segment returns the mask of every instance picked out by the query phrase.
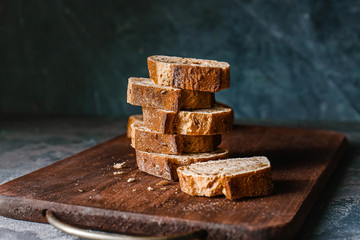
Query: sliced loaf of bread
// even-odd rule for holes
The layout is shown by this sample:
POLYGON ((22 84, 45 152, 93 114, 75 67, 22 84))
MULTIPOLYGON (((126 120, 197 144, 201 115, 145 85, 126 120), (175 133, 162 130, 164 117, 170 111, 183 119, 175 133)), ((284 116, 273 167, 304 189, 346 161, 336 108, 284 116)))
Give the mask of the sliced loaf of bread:
POLYGON ((223 104, 217 103, 211 108, 205 109, 185 110, 177 112, 163 110, 143 107, 143 113, 144 123, 146 127, 154 131, 165 134, 197 135, 213 135, 222 134, 231 131, 233 123, 233 112, 231 108, 223 104))
POLYGON ((137 122, 142 122, 143 120, 143 116, 142 114, 138 114, 136 115, 132 115, 128 118, 127 129, 127 136, 128 138, 132 138, 134 137, 133 124, 137 122))
POLYGON ((219 148, 214 151, 205 153, 188 154, 180 155, 174 155, 158 153, 153 153, 137 150, 136 151, 136 156, 137 164, 140 170, 155 176, 163 178, 170 180, 178 180, 176 169, 181 166, 186 166, 193 163, 220 159, 224 159, 228 157, 228 151, 221 148, 219 148))
POLYGON ((212 92, 217 92, 230 87, 230 67, 229 63, 210 60, 165 56, 157 56, 149 56, 147 59, 149 74, 150 78, 157 84, 167 86, 171 86, 183 89, 212 92))
POLYGON ((205 163, 197 163, 177 168, 177 169, 181 190, 186 193, 193 196, 205 196, 210 197, 223 194, 230 199, 234 199, 244 197, 252 197, 269 195, 273 189, 273 185, 270 162, 266 157, 252 157, 250 158, 237 158, 214 161, 209 161, 205 163))
POLYGON ((127 102, 133 105, 160 109, 172 111, 180 111, 180 109, 191 109, 208 108, 214 106, 215 100, 214 93, 197 91, 187 90, 166 86, 161 86, 154 83, 148 78, 138 78, 132 77, 128 79, 127 98, 127 102))
POLYGON ((156 132, 151 130, 144 126, 143 122, 140 121, 133 124, 133 129, 134 133, 131 139, 132 145, 137 150, 148 152, 171 154, 196 153, 200 153, 214 151, 221 142, 221 135, 184 135, 162 134, 156 132))

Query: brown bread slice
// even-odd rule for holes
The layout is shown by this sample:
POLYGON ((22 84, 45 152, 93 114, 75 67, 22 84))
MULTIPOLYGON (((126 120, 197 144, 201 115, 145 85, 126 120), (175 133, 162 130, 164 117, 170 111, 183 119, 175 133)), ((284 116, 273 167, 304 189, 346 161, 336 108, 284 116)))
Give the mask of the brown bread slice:
POLYGON ((154 131, 165 134, 197 135, 211 135, 222 134, 231 131, 233 122, 233 112, 231 108, 223 104, 216 103, 214 107, 207 109, 183 110, 184 111, 175 112, 158 109, 148 108, 143 107, 143 113, 144 123, 146 127, 154 131))
POLYGON ((211 60, 188 58, 165 56, 158 56, 151 56, 147 58, 148 68, 150 77, 156 84, 175 87, 183 89, 212 92, 217 92, 230 87, 230 66, 228 63, 211 60))
POLYGON ((130 138, 134 137, 134 134, 132 126, 134 124, 132 123, 141 122, 143 121, 143 116, 142 114, 138 114, 136 115, 132 115, 128 118, 127 129, 127 137, 130 138))
POLYGON ((136 78, 132 77, 128 79, 127 98, 127 102, 133 105, 136 105, 146 107, 162 109, 172 111, 180 111, 180 109, 187 109, 208 108, 213 106, 215 102, 215 98, 214 93, 197 91, 187 90, 166 86, 161 86, 154 83, 148 78, 136 78))
POLYGON ((137 164, 140 170, 155 176, 163 178, 170 180, 178 180, 176 169, 181 166, 185 166, 194 163, 198 162, 202 162, 211 160, 224 159, 228 157, 228 151, 221 148, 219 148, 214 151, 205 153, 201 153, 181 155, 174 155, 158 153, 152 153, 136 150, 136 156, 137 164))
POLYGON ((181 190, 190 195, 195 196, 205 196, 210 197, 223 194, 230 199, 234 199, 244 197, 250 197, 263 196, 271 194, 273 187, 271 168, 269 160, 265 157, 253 157, 249 158, 237 158, 215 161, 209 161, 205 163, 198 163, 180 167, 177 169, 181 190))
POLYGON ((198 153, 214 151, 221 142, 221 135, 184 135, 162 134, 152 131, 144 126, 143 122, 138 122, 133 125, 133 129, 134 133, 132 139, 132 146, 136 146, 136 150, 159 153, 170 154, 195 153, 198 153))

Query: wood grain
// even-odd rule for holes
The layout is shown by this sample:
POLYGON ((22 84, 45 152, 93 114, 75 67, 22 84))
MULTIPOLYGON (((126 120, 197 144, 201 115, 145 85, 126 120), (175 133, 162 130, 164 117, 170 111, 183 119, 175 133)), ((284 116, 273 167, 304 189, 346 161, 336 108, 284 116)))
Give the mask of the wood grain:
POLYGON ((130 141, 123 135, 68 158, 4 184, 0 186, 0 215, 23 220, 46 222, 43 214, 45 209, 52 209, 61 220, 77 226, 101 230, 146 235, 163 235, 201 229, 207 230, 207 239, 286 239, 294 236, 304 220, 329 177, 335 168, 345 148, 346 140, 342 134, 328 131, 255 126, 242 126, 236 125, 232 133, 224 135, 222 146, 229 149, 231 157, 241 157, 259 155, 266 155, 272 163, 275 190, 272 196, 260 198, 249 198, 232 201, 222 197, 209 198, 203 197, 192 197, 181 192, 177 182, 171 182, 165 186, 157 184, 163 180, 139 171, 136 166, 134 150, 130 146, 130 141), (114 169, 113 164, 125 162, 124 169, 114 169), (134 178, 135 182, 128 182, 128 178, 134 178), (152 187, 154 191, 149 191, 147 187, 152 187), (121 174, 114 174, 114 172, 124 172, 121 174))

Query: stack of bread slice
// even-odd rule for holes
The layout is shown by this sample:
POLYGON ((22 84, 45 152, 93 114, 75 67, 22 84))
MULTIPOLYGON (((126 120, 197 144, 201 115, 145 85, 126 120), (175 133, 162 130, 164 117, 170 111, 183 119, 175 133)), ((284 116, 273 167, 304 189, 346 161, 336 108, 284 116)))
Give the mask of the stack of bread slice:
POLYGON ((216 102, 214 93, 230 87, 230 67, 228 63, 209 60, 203 60, 188 58, 161 56, 152 56, 147 59, 150 78, 129 78, 127 94, 128 103, 142 107, 143 114, 130 116, 128 123, 128 136, 131 140, 131 145, 135 148, 137 164, 140 170, 155 176, 171 180, 179 180, 182 191, 190 195, 205 196, 209 197, 224 194, 227 198, 231 199, 269 195, 273 189, 270 161, 265 157, 260 157, 228 159, 228 150, 218 147, 221 142, 221 135, 231 131, 233 122, 233 112, 231 108, 221 103, 216 102))
POLYGON ((143 114, 131 116, 128 122, 128 135, 131 139, 131 145, 136 149, 136 158, 139 169, 150 174, 170 180, 178 180, 176 168, 194 163, 228 158, 228 150, 218 147, 221 142, 221 134, 231 131, 233 122, 233 112, 231 108, 223 104, 216 102, 214 93, 230 87, 230 67, 228 63, 211 60, 203 60, 188 58, 161 56, 151 56, 147 59, 150 78, 128 78, 127 102, 133 105, 142 106, 143 114))

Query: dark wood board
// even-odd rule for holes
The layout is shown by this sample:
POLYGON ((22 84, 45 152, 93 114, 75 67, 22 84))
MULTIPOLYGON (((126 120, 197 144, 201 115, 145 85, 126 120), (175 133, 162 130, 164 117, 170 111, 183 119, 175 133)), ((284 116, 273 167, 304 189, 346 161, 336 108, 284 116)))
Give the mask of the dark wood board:
POLYGON ((232 201, 220 196, 212 198, 190 196, 182 193, 177 182, 172 182, 166 186, 156 185, 163 180, 141 172, 136 167, 134 150, 130 146, 130 140, 123 135, 53 164, 6 183, 0 186, 0 215, 11 218, 41 222, 47 222, 43 215, 45 209, 51 209, 60 220, 77 226, 106 231, 145 235, 164 235, 202 229, 207 231, 207 239, 288 239, 294 236, 303 222, 344 152, 346 140, 343 134, 328 131, 292 128, 235 125, 232 133, 224 135, 222 146, 229 149, 231 157, 241 157, 259 155, 265 155, 270 159, 273 171, 274 193, 269 197, 249 198, 232 201), (124 169, 113 169, 113 163, 127 162, 124 169), (136 178, 135 183, 126 181, 131 177, 136 178), (122 171, 125 173, 113 175, 117 171, 122 171), (152 187, 154 191, 149 191, 147 187, 152 187))

